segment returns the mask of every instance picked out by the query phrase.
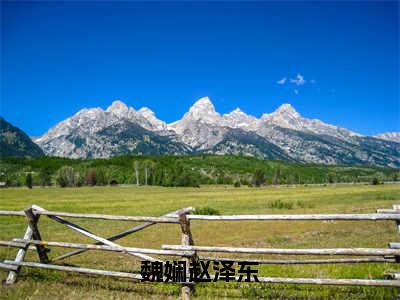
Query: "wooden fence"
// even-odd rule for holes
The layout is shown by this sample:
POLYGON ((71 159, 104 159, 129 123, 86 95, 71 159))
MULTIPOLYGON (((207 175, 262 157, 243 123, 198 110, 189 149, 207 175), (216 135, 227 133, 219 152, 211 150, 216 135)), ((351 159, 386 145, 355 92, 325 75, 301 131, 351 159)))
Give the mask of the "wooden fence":
MULTIPOLYGON (((190 262, 195 260, 220 261, 238 261, 255 262, 261 264, 280 264, 284 265, 293 264, 381 263, 389 262, 394 263, 400 262, 400 243, 393 242, 388 244, 388 248, 357 248, 299 249, 255 248, 222 247, 200 246, 195 245, 190 228, 191 220, 212 221, 270 221, 279 220, 294 221, 298 220, 377 221, 395 221, 400 232, 400 205, 396 205, 391 209, 382 209, 370 214, 315 214, 293 215, 225 215, 221 216, 199 215, 192 215, 193 208, 189 207, 178 210, 159 217, 129 216, 121 216, 98 214, 87 214, 49 211, 36 205, 33 205, 23 211, 0 211, 0 216, 20 216, 26 219, 27 225, 25 233, 22 239, 17 238, 10 241, 0 241, 0 246, 4 246, 18 248, 15 259, 0 261, 0 268, 9 271, 6 284, 15 283, 21 267, 29 267, 74 272, 92 275, 100 275, 130 279, 134 281, 141 281, 142 276, 136 273, 122 272, 70 266, 54 263, 66 258, 74 256, 90 250, 96 250, 118 252, 133 256, 141 260, 152 261, 163 261, 152 256, 171 256, 180 257, 187 262, 187 269, 190 262), (113 242, 158 223, 174 223, 179 225, 181 229, 181 243, 177 245, 162 245, 161 249, 154 249, 127 247, 113 242), (43 215, 62 224, 75 231, 96 241, 94 244, 89 244, 49 241, 42 240, 38 224, 39 218, 43 215), (144 223, 109 237, 104 238, 64 218, 76 218, 127 221, 139 221, 144 223), (254 259, 222 258, 206 256, 200 256, 198 252, 215 253, 293 255, 350 256, 350 258, 304 259, 254 259), (70 248, 75 250, 50 259, 48 255, 49 247, 57 247, 70 248), (27 250, 36 250, 40 262, 30 262, 24 261, 27 250)), ((387 279, 343 279, 258 277, 259 282, 266 283, 335 285, 400 287, 400 273, 394 273, 387 279)), ((187 280, 179 282, 182 286, 182 299, 190 299, 190 292, 194 285, 187 280)))

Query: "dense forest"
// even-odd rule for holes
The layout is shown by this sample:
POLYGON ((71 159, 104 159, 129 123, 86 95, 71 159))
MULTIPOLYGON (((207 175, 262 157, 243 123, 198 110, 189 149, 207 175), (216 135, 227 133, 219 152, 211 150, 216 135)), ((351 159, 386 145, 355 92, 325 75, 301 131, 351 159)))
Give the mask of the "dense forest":
POLYGON ((248 157, 209 155, 196 155, 192 156, 121 156, 108 159, 100 159, 86 160, 51 157, 23 158, 4 158, 0 160, 0 182, 7 186, 59 186, 64 187, 92 185, 136 184, 141 185, 176 186, 197 186, 207 184, 232 184, 236 186, 245 185, 254 186, 280 184, 304 184, 350 182, 370 182, 377 183, 387 181, 397 181, 400 174, 398 169, 372 167, 342 166, 334 166, 288 163, 288 162, 264 160, 248 157))

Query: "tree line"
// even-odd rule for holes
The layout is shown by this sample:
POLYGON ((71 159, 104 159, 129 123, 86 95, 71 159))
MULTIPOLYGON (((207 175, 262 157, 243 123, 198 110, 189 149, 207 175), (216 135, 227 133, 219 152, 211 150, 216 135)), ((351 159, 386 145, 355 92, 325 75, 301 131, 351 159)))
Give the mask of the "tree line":
POLYGON ((69 187, 115 185, 120 184, 151 185, 173 187, 185 186, 194 187, 204 184, 229 184, 238 187, 242 185, 253 186, 289 184, 303 184, 349 182, 371 182, 398 181, 399 169, 382 168, 363 166, 332 166, 297 164, 278 161, 269 161, 248 157, 208 155, 195 155, 193 156, 156 156, 152 157, 138 156, 124 156, 107 159, 82 160, 51 157, 37 158, 9 158, 0 160, 0 182, 4 182, 8 186, 52 186, 69 187))

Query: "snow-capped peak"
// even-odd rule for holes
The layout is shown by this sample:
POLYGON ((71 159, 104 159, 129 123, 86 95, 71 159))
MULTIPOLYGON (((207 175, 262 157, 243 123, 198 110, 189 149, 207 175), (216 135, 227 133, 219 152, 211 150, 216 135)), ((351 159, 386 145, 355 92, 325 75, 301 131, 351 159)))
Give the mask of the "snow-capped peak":
POLYGON ((181 136, 182 141, 189 146, 194 147, 206 148, 212 144, 214 145, 222 139, 222 136, 219 130, 217 129, 211 137, 209 133, 213 132, 213 128, 217 128, 224 122, 220 114, 216 112, 214 106, 208 97, 203 97, 195 102, 189 110, 181 119, 168 125, 167 128, 173 131, 177 134, 181 136))
POLYGON ((291 104, 287 103, 283 104, 274 112, 271 114, 277 114, 289 116, 294 117, 300 117, 300 115, 294 108, 291 104))
POLYGON ((290 103, 283 104, 277 109, 273 112, 269 114, 263 114, 261 118, 261 122, 267 122, 281 127, 294 129, 301 130, 303 126, 302 122, 302 118, 299 113, 295 110, 290 103))
POLYGON ((127 105, 121 101, 119 100, 114 100, 111 105, 107 108, 106 112, 111 112, 119 116, 127 115, 129 111, 129 109, 127 105))
POLYGON ((208 96, 201 98, 194 103, 191 107, 189 111, 210 111, 215 112, 215 108, 208 96))
POLYGON ((209 97, 203 97, 196 101, 191 107, 188 112, 184 115, 184 119, 200 120, 206 123, 214 123, 220 119, 221 118, 220 114, 215 111, 215 108, 209 97))

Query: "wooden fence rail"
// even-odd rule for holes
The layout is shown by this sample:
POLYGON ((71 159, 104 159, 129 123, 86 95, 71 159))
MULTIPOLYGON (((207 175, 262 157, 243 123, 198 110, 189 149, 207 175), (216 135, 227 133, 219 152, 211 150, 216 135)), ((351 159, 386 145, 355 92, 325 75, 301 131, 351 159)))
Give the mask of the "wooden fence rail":
MULTIPOLYGON (((141 281, 141 274, 54 264, 54 262, 89 251, 106 251, 117 252, 131 255, 141 260, 154 261, 163 261, 148 255, 180 257, 187 262, 187 269, 190 263, 198 260, 217 261, 252 262, 263 264, 278 264, 282 265, 297 264, 339 264, 362 263, 400 263, 400 243, 396 242, 389 243, 387 248, 365 248, 291 249, 200 246, 194 244, 194 240, 190 227, 191 221, 319 221, 327 220, 348 221, 394 221, 400 231, 400 205, 396 205, 391 209, 379 209, 376 213, 362 214, 313 214, 291 215, 226 215, 218 216, 189 214, 195 210, 190 207, 177 210, 159 217, 149 216, 121 216, 101 214, 91 214, 49 211, 36 205, 33 205, 22 211, 8 211, 0 210, 0 216, 25 217, 27 224, 26 232, 22 238, 16 238, 11 241, 0 241, 0 246, 17 248, 18 252, 14 260, 5 260, 0 263, 0 268, 10 272, 5 283, 10 284, 15 282, 21 267, 39 268, 93 275, 99 275, 130 279, 136 281, 141 281), (117 240, 159 223, 179 224, 181 229, 181 245, 162 245, 161 249, 155 249, 128 247, 115 243, 117 240), (45 216, 95 241, 91 244, 51 241, 44 241, 40 233, 38 224, 40 216, 45 216), (64 218, 75 218, 107 220, 139 222, 143 223, 109 237, 104 238, 64 218), (329 256, 363 256, 354 258, 300 259, 256 259, 222 258, 202 256, 198 252, 246 254, 329 256), (48 247, 56 247, 76 249, 54 258, 48 258, 48 247), (27 250, 36 250, 40 262, 31 262, 23 261, 27 250)), ((369 286, 400 287, 400 273, 390 274, 391 279, 346 279, 258 277, 259 282, 268 283, 369 286)), ((194 287, 194 283, 188 282, 189 277, 184 281, 178 282, 182 287, 182 299, 190 299, 191 291, 194 287)))
POLYGON ((222 216, 210 215, 189 215, 186 217, 190 220, 197 220, 220 221, 254 221, 283 220, 287 221, 306 220, 315 220, 319 221, 324 220, 370 220, 374 221, 383 220, 387 220, 400 221, 400 214, 393 213, 389 214, 383 213, 376 213, 374 214, 317 214, 295 215, 226 215, 222 216))
POLYGON ((232 253, 259 254, 267 254, 290 255, 340 255, 363 256, 400 256, 400 249, 372 248, 336 248, 326 249, 288 249, 266 248, 249 248, 227 247, 192 246, 170 245, 163 245, 162 249, 168 250, 185 251, 219 252, 232 253))

